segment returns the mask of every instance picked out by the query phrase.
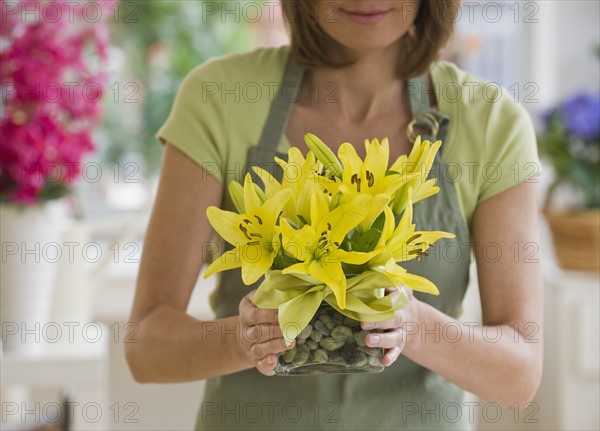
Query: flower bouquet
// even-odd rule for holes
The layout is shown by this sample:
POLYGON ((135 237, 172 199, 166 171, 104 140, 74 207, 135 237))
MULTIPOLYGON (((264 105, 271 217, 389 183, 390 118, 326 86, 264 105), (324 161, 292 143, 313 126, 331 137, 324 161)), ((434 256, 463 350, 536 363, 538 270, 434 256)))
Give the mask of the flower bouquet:
POLYGON ((451 233, 432 231, 416 231, 412 221, 414 204, 439 192, 435 179, 426 179, 441 142, 423 141, 418 137, 410 154, 401 156, 390 167, 388 139, 365 141, 366 155, 362 160, 350 143, 341 144, 337 156, 314 134, 306 134, 305 140, 310 150, 305 157, 295 146, 289 150, 287 162, 275 157, 276 162, 284 171, 280 182, 264 169, 254 166, 252 170, 263 184, 261 188, 247 173, 243 186, 234 181, 227 186, 238 213, 209 207, 206 215, 217 233, 234 247, 212 262, 205 272, 205 278, 217 272, 241 267, 242 281, 249 286, 265 275, 252 300, 260 308, 278 309, 279 326, 288 345, 295 340, 295 347, 280 354, 275 372, 280 375, 325 373, 382 372, 382 350, 365 346, 365 337, 369 332, 361 329, 360 321, 375 322, 391 319, 408 301, 402 286, 436 295, 440 293, 435 285, 425 278, 408 272, 398 263, 425 255, 428 248, 438 239, 454 237, 451 233), (398 288, 401 299, 393 303, 385 288, 398 288))

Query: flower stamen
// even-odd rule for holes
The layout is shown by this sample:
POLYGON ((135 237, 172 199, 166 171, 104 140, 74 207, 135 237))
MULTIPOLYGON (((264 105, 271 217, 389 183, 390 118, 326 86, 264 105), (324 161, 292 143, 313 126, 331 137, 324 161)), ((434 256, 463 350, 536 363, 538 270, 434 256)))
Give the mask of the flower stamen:
POLYGON ((373 187, 375 181, 375 177, 374 174, 369 171, 366 171, 366 176, 368 184, 368 187, 373 187))
POLYGON ((242 223, 240 223, 239 228, 240 230, 248 240, 252 240, 248 233, 248 229, 245 227, 244 227, 242 223))
MULTIPOLYGON (((416 234, 414 235, 407 240, 407 244, 409 244, 413 241, 421 236, 421 234, 416 234)), ((420 244, 422 244, 421 242, 420 244)))

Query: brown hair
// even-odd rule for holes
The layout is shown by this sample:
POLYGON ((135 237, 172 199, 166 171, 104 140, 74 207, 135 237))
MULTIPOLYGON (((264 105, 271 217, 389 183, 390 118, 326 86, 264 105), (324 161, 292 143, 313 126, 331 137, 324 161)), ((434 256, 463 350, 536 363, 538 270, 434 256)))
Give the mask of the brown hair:
MULTIPOLYGON (((403 38, 401 59, 398 65, 398 75, 403 78, 409 78, 426 72, 452 34, 459 9, 460 0, 420 0, 420 6, 414 22, 414 29, 406 34, 403 38)), ((337 61, 326 51, 326 47, 336 46, 337 42, 328 35, 315 23, 315 0, 281 0, 284 17, 286 23, 291 33, 291 49, 301 65, 309 67, 333 67, 338 68, 352 64, 352 61, 337 61)))

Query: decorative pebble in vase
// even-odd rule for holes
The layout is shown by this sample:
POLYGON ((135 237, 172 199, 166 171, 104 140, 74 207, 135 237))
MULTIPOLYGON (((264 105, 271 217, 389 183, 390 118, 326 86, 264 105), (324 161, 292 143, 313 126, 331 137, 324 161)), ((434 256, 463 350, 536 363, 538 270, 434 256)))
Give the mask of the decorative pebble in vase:
POLYGON ((381 332, 381 330, 362 330, 360 322, 345 316, 324 302, 310 322, 297 336, 295 347, 279 354, 275 371, 276 375, 284 376, 293 375, 338 374, 367 373, 377 373, 383 371, 383 349, 366 346, 365 337, 371 332, 381 332))

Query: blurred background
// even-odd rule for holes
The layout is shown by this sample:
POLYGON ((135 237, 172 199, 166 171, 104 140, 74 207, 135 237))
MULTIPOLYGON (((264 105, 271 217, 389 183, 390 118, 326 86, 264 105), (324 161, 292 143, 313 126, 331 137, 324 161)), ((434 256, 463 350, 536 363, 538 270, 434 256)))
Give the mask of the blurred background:
MULTIPOLYGON (((123 357, 123 343, 135 340, 136 326, 127 323, 147 221, 157 183, 162 149, 153 136, 169 112, 181 80, 192 68, 214 56, 288 43, 278 1, 28 1, 2 1, 0 41, 2 111, 0 137, 2 275, 1 284, 2 355, 1 360, 2 429, 50 429, 177 430, 192 429, 202 396, 203 382, 172 385, 139 385, 132 380, 123 357)), ((523 411, 499 408, 474 397, 473 429, 486 430, 600 429, 599 258, 600 62, 599 1, 475 1, 462 4, 455 35, 441 57, 506 88, 530 113, 539 132, 538 143, 545 167, 538 183, 541 195, 542 242, 520 251, 528 258, 542 259, 545 280, 546 342, 545 374, 537 399, 523 411)), ((200 319, 212 318, 207 298, 213 286, 211 282, 199 281, 188 311, 200 319)), ((474 269, 463 321, 478 322, 481 316, 474 269)))

